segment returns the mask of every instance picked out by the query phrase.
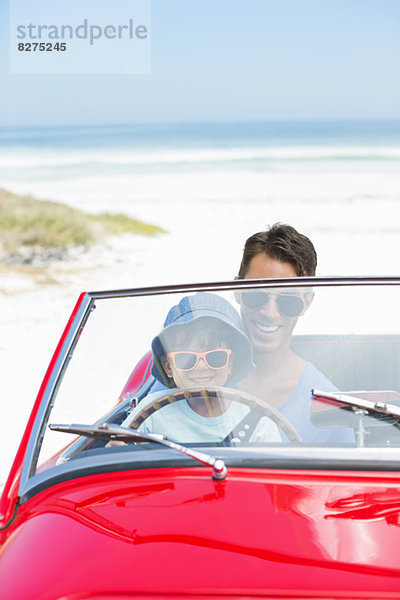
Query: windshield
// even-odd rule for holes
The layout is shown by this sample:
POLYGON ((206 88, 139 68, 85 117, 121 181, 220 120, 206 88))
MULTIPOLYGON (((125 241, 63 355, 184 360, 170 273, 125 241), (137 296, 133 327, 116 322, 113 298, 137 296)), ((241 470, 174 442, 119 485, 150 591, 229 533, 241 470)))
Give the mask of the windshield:
POLYGON ((397 285, 320 285, 317 281, 312 285, 257 285, 255 290, 238 283, 236 289, 199 292, 112 296, 93 300, 92 309, 74 348, 66 358, 66 367, 57 381, 38 435, 37 461, 32 474, 96 456, 96 460, 118 461, 120 456, 142 457, 154 451, 154 444, 142 440, 118 439, 105 435, 92 437, 51 430, 49 424, 101 425, 107 423, 129 428, 143 434, 157 434, 170 441, 189 446, 201 446, 216 457, 228 449, 268 455, 294 449, 315 456, 315 448, 332 449, 329 456, 357 456, 361 448, 381 448, 387 451, 400 446, 398 419, 393 412, 372 409, 375 403, 400 406, 400 335, 398 313, 400 289, 397 285), (346 401, 346 396, 370 401, 370 411, 346 401))

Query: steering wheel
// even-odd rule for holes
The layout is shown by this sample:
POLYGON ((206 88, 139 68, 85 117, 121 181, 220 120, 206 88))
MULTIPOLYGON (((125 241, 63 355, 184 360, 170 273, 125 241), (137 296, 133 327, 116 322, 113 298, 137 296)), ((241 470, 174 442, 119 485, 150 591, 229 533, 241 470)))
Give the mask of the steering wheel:
POLYGON ((237 401, 244 403, 250 407, 250 410, 256 410, 261 413, 260 417, 265 416, 271 419, 287 436, 290 441, 297 442, 302 441, 294 426, 273 407, 263 400, 249 393, 236 389, 214 386, 216 387, 192 387, 169 391, 160 397, 145 405, 141 411, 137 412, 134 410, 131 416, 131 421, 127 418, 124 423, 124 426, 137 429, 150 416, 157 411, 170 404, 183 400, 187 400, 199 398, 206 400, 219 399, 237 401))

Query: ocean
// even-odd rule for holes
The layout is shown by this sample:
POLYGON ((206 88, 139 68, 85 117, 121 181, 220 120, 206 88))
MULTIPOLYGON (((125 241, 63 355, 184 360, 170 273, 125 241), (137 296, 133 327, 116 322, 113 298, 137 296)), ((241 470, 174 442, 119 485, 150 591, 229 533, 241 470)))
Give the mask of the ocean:
POLYGON ((1 186, 79 205, 87 205, 90 210, 103 210, 105 205, 110 209, 146 201, 223 202, 273 202, 323 200, 352 200, 373 195, 380 200, 399 199, 400 153, 400 121, 306 121, 225 123, 141 124, 17 129, 7 128, 0 129, 0 182, 1 186), (328 178, 327 185, 320 185, 321 175, 328 178))

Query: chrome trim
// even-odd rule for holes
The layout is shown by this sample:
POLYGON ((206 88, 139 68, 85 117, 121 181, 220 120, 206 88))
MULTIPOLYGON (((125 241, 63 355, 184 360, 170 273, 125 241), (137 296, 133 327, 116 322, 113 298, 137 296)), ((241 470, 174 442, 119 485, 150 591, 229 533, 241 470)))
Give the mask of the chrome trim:
POLYGON ((400 285, 400 277, 396 276, 376 277, 354 276, 340 277, 336 276, 322 277, 311 276, 311 277, 272 278, 258 279, 240 279, 227 281, 186 284, 177 284, 165 286, 161 286, 137 288, 130 288, 115 290, 96 291, 88 292, 91 298, 96 299, 115 298, 167 294, 190 292, 228 290, 243 289, 265 287, 308 287, 319 286, 323 287, 330 286, 398 285, 400 285))
POLYGON ((89 294, 85 294, 74 320, 70 327, 68 334, 60 351, 55 365, 46 387, 43 393, 42 399, 32 430, 26 451, 19 486, 19 497, 24 494, 28 481, 34 476, 48 417, 52 408, 54 396, 58 389, 67 366, 71 358, 81 332, 89 316, 95 301, 89 294))

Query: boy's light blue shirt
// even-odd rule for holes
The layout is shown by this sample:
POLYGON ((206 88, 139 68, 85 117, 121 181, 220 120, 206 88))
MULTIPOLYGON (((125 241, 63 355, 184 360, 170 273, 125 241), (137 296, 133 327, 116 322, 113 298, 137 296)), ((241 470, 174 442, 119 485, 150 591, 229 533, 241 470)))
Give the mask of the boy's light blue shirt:
MULTIPOLYGON (((185 400, 179 400, 158 410, 144 421, 138 430, 145 433, 155 433, 164 435, 170 440, 183 443, 213 443, 222 442, 246 416, 251 411, 248 406, 240 402, 232 401, 224 413, 215 417, 204 417, 193 410, 185 400)), ((251 442, 282 442, 278 427, 272 420, 266 417, 262 417, 255 428, 249 440, 251 442)), ((150 395, 141 402, 132 412, 127 420, 129 422, 149 404, 165 393, 161 391, 150 395)))

